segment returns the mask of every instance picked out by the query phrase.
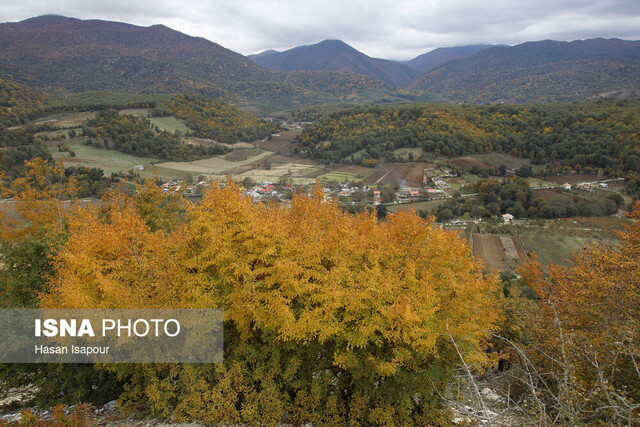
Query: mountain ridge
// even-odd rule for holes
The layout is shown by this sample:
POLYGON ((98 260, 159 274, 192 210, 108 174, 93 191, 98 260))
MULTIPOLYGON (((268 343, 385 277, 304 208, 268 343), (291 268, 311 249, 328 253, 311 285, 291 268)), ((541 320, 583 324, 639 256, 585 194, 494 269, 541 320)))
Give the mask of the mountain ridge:
POLYGON ((398 87, 404 86, 410 82, 417 76, 417 72, 403 64, 385 59, 373 58, 359 51, 341 40, 334 40, 328 39, 312 45, 298 46, 282 52, 274 51, 266 51, 256 55, 251 55, 247 57, 266 68, 281 71, 300 71, 304 70, 349 72, 359 74, 378 79, 388 84, 398 87))
POLYGON ((98 20, 83 20, 55 15, 45 15, 18 22, 0 24, 0 75, 12 75, 41 87, 58 88, 73 92, 101 90, 142 93, 162 93, 195 92, 214 97, 224 96, 233 101, 269 103, 275 105, 292 105, 316 102, 341 102, 348 96, 362 102, 395 96, 393 90, 379 81, 354 75, 336 75, 329 73, 319 77, 320 82, 313 82, 312 88, 292 84, 287 73, 265 69, 240 54, 201 37, 193 37, 162 25, 144 27, 118 22, 98 20), (332 86, 331 79, 344 81, 351 89, 343 94, 331 87, 329 92, 323 91, 322 84, 332 86))
POLYGON ((417 78, 406 88, 414 90, 429 90, 439 93, 453 101, 481 103, 492 102, 503 102, 507 103, 569 101, 597 96, 602 93, 640 88, 640 42, 615 39, 596 38, 569 42, 546 40, 505 47, 494 47, 465 58, 447 62, 417 78))
POLYGON ((0 77, 8 76, 20 83, 43 88, 51 92, 103 90, 139 93, 164 93, 193 92, 268 108, 294 108, 315 103, 356 102, 402 102, 431 99, 430 94, 437 94, 447 101, 476 103, 509 102, 515 103, 569 101, 620 93, 633 94, 640 88, 640 41, 599 38, 566 42, 547 40, 523 43, 515 46, 489 46, 477 45, 438 49, 413 59, 413 67, 425 67, 424 58, 441 62, 427 64, 428 71, 421 74, 406 64, 370 57, 340 40, 329 40, 280 52, 273 50, 247 57, 201 37, 192 37, 160 24, 144 27, 119 22, 70 18, 58 15, 46 15, 17 22, 0 24, 0 77), (266 69, 255 62, 288 70, 266 69))
POLYGON ((416 57, 411 60, 405 62, 406 65, 422 73, 429 71, 436 68, 446 62, 457 59, 462 59, 493 47, 506 46, 506 45, 479 44, 481 45, 472 45, 449 47, 444 47, 438 48, 416 57))

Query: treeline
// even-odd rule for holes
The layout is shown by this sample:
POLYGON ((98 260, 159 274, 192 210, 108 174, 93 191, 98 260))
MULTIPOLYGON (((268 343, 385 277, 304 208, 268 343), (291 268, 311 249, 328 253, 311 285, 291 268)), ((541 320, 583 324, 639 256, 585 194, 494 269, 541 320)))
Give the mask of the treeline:
POLYGON ((606 216, 616 213, 624 203, 624 199, 616 192, 606 196, 591 195, 588 199, 576 196, 571 201, 559 197, 550 199, 535 198, 527 180, 515 176, 501 181, 493 179, 481 179, 470 190, 479 194, 475 197, 455 197, 438 206, 435 213, 439 221, 445 222, 455 217, 462 217, 467 215, 473 218, 490 218, 505 214, 510 214, 517 218, 543 218, 547 219, 583 216, 606 216))
POLYGON ((602 168, 607 175, 616 176, 640 170, 640 144, 637 139, 640 132, 640 100, 636 99, 590 101, 568 104, 466 106, 435 104, 417 104, 401 106, 368 106, 351 108, 332 113, 306 129, 300 136, 300 142, 307 147, 305 155, 324 162, 363 163, 370 158, 382 161, 403 161, 394 151, 399 148, 419 147, 431 155, 449 157, 496 151, 531 160, 535 164, 555 163, 581 170, 588 168, 602 168))
POLYGON ((183 137, 179 132, 173 133, 157 129, 150 120, 137 117, 132 115, 120 114, 115 110, 105 110, 97 113, 95 117, 87 122, 87 126, 83 130, 83 135, 90 138, 86 143, 89 145, 113 149, 126 153, 146 157, 155 157, 166 160, 179 161, 189 161, 197 159, 226 153, 230 150, 222 145, 204 146, 197 146, 188 144, 183 141, 183 137), (92 138, 102 138, 97 140, 92 138))
POLYGON ((46 108, 49 114, 76 110, 85 111, 102 110, 111 108, 115 109, 138 108, 160 108, 166 105, 173 95, 168 95, 134 94, 110 91, 87 91, 89 92, 75 93, 59 98, 49 103, 46 108))
MULTIPOLYGON (((199 95, 191 95, 181 94, 172 98, 166 112, 184 120, 189 127, 195 131, 196 137, 209 138, 219 142, 230 143, 241 141, 253 141, 266 138, 280 130, 279 124, 262 120, 250 114, 244 112, 218 99, 207 98, 199 95)), ((157 114, 162 114, 162 111, 156 111, 157 114)))

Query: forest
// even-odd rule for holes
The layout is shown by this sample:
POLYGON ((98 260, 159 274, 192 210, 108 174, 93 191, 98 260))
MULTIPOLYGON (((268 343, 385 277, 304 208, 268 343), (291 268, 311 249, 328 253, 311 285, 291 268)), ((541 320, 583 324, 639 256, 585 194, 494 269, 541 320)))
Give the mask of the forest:
POLYGON ((113 149, 127 153, 145 157, 156 157, 161 159, 179 161, 188 161, 222 154, 230 151, 225 147, 217 144, 209 147, 188 144, 183 141, 183 135, 158 129, 147 119, 125 114, 119 114, 117 110, 104 110, 98 112, 95 117, 87 122, 87 126, 83 130, 83 135, 98 140, 91 139, 87 141, 87 145, 99 146, 113 149), (103 142, 99 142, 101 138, 103 142))
POLYGON ((300 142, 306 146, 305 156, 325 162, 334 162, 371 164, 365 160, 402 161, 393 151, 399 148, 418 147, 435 156, 452 157, 496 151, 531 160, 533 164, 558 163, 578 170, 600 168, 609 176, 621 176, 629 172, 637 172, 640 167, 640 146, 637 141, 640 130, 640 99, 614 100, 610 99, 559 104, 523 105, 484 105, 480 106, 429 104, 415 104, 400 106, 361 106, 330 113, 306 129, 300 137, 300 142))
POLYGON ((266 121, 244 112, 218 99, 207 98, 199 95, 191 95, 181 94, 172 98, 166 111, 156 110, 155 115, 171 114, 185 121, 186 125, 195 130, 195 136, 212 139, 218 142, 231 143, 242 141, 248 142, 266 138, 280 130, 280 126, 276 123, 266 121))

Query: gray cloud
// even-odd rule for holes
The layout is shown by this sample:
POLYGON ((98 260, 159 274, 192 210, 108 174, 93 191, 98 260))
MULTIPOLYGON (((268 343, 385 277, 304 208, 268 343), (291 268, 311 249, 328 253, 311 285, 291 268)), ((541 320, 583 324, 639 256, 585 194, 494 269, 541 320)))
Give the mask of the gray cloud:
POLYGON ((319 0, 229 0, 108 0, 50 0, 18 2, 11 0, 0 0, 0 20, 15 21, 50 13, 86 19, 114 20, 145 26, 159 23, 194 36, 201 36, 243 54, 255 53, 268 49, 287 49, 298 45, 315 43, 324 39, 341 39, 371 56, 395 59, 409 59, 437 47, 484 43, 514 44, 542 39, 571 40, 595 37, 615 37, 635 40, 640 39, 640 3, 636 0, 533 0, 319 0))

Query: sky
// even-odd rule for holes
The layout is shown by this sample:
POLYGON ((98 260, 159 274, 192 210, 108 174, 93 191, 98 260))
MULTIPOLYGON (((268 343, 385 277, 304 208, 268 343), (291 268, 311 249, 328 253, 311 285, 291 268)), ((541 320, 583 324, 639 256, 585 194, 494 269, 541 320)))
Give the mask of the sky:
POLYGON ((326 39, 339 39, 372 57, 400 60, 408 60, 438 47, 460 46, 472 44, 516 44, 547 39, 567 41, 598 37, 640 40, 640 0, 266 0, 0 0, 0 22, 13 22, 45 14, 54 14, 83 19, 98 19, 123 22, 143 26, 162 24, 192 36, 200 36, 244 55, 258 53, 268 49, 284 50, 301 45, 313 44, 326 39))

